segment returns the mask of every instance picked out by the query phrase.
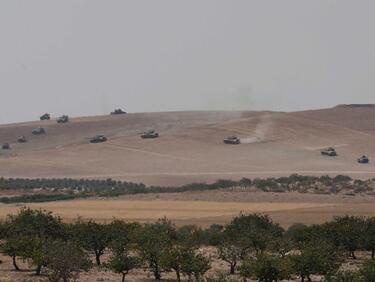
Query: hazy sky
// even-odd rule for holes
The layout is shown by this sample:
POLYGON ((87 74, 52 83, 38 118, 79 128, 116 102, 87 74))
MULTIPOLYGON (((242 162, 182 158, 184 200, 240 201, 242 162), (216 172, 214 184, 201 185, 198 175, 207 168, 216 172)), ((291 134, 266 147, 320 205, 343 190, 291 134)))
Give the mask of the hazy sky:
POLYGON ((148 0, 119 1, 111 0, 59 0, 0 0, 0 123, 36 119, 42 113, 46 111, 56 115, 65 113, 73 116, 103 114, 118 106, 130 112, 182 110, 248 109, 295 110, 330 106, 341 103, 375 103, 375 0, 273 0, 224 0, 148 0))

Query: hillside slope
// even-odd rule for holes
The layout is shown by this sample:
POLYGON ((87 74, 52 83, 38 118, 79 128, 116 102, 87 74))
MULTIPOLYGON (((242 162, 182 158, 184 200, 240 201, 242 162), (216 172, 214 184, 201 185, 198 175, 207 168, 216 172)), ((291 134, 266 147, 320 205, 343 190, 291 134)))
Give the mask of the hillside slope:
POLYGON ((58 124, 54 121, 4 125, 0 126, 0 142, 10 142, 13 148, 9 151, 0 150, 0 176, 9 177, 43 177, 108 178, 143 182, 148 184, 171 185, 203 181, 213 181, 219 178, 232 178, 288 175, 292 173, 311 174, 348 174, 357 177, 375 177, 375 168, 373 164, 361 165, 356 162, 356 158, 364 153, 375 159, 375 139, 370 122, 363 125, 362 120, 375 120, 375 108, 367 109, 363 112, 344 107, 324 110, 293 113, 263 112, 181 112, 129 114, 116 116, 107 116, 76 118, 65 124, 58 124), (150 127, 158 130, 162 137, 155 139, 140 139, 140 133, 150 127), (319 149, 328 146, 336 147, 339 154, 337 158, 321 157, 319 149), (222 139, 230 134, 240 136, 242 145, 224 145, 222 139), (108 143, 90 144, 88 138, 97 134, 104 134, 109 137, 108 143), (31 136, 30 131, 37 126, 43 126, 48 133, 44 136, 31 136), (15 144, 14 140, 20 135, 26 135, 31 141, 24 144, 15 144))

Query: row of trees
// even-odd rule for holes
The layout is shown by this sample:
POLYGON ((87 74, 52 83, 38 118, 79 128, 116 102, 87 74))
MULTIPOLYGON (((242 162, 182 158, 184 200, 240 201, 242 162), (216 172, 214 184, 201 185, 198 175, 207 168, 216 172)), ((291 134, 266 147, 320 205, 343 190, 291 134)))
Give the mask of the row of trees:
MULTIPOLYGON (((177 228, 165 218, 151 224, 126 223, 115 219, 109 225, 78 219, 73 223, 67 224, 49 212, 24 208, 17 215, 10 215, 0 225, 1 244, 0 249, 3 254, 11 257, 15 270, 21 270, 17 263, 19 258, 27 261, 34 266, 36 275, 46 274, 50 281, 69 281, 76 278, 81 271, 88 271, 94 263, 120 274, 123 282, 128 273, 134 269, 141 268, 151 272, 155 280, 160 281, 165 272, 174 272, 177 282, 184 278, 198 281, 202 279, 210 268, 213 257, 217 257, 228 264, 228 273, 234 277, 269 282, 295 278, 305 281, 311 281, 311 275, 320 275, 327 281, 375 281, 375 218, 367 218, 346 216, 336 218, 332 221, 321 225, 306 226, 302 224, 293 225, 286 231, 265 215, 255 214, 245 215, 241 213, 225 226, 214 225, 207 229, 202 229, 195 226, 184 226, 177 228), (345 272, 341 266, 348 258, 357 259, 356 252, 365 251, 369 254, 362 267, 357 272, 345 272), (216 254, 207 253, 207 246, 216 246, 216 254)), ((210 281, 226 281, 222 278, 205 278, 210 281)))
POLYGON ((300 192, 325 193, 353 192, 355 193, 372 191, 375 184, 375 180, 360 181, 362 180, 353 180, 347 176, 339 175, 335 177, 323 176, 319 177, 313 176, 303 176, 295 174, 288 177, 272 178, 261 179, 257 178, 253 180, 247 178, 243 178, 239 181, 227 180, 219 180, 214 183, 209 184, 205 183, 194 183, 177 187, 147 186, 143 184, 121 181, 117 181, 109 178, 105 180, 79 179, 64 178, 62 179, 46 179, 42 178, 38 179, 18 178, 0 178, 0 190, 16 190, 29 191, 35 189, 42 189, 48 193, 35 192, 31 195, 25 195, 14 197, 0 197, 0 202, 6 203, 27 202, 38 202, 63 200, 82 197, 95 196, 110 197, 128 194, 151 193, 162 193, 213 190, 218 189, 241 188, 245 189, 253 187, 262 191, 283 192, 296 191, 300 192))

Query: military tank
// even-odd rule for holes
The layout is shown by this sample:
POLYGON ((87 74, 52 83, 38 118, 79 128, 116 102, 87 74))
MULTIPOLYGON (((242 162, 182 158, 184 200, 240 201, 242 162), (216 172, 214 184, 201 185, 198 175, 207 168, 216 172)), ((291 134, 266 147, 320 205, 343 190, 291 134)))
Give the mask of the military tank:
POLYGON ((240 144, 240 138, 239 138, 236 136, 229 136, 225 138, 224 138, 223 142, 226 144, 233 144, 235 145, 240 144))
POLYGON ((102 143, 107 141, 107 137, 106 137, 103 135, 97 135, 95 136, 90 139, 90 143, 102 143))
POLYGON ((152 138, 157 138, 159 137, 159 133, 152 129, 150 130, 149 130, 145 132, 142 135, 141 133, 141 138, 145 139, 152 138))
POLYGON ((369 158, 366 156, 365 155, 361 156, 361 157, 357 159, 358 163, 364 164, 368 164, 369 162, 369 158))
POLYGON ((57 123, 67 123, 69 121, 69 117, 66 115, 62 115, 64 116, 60 116, 57 120, 57 123))
POLYGON ((51 119, 51 115, 48 113, 46 113, 41 116, 40 117, 41 122, 43 120, 50 120, 51 119))
POLYGON ((26 137, 24 136, 20 136, 19 138, 18 136, 17 142, 20 143, 26 143, 27 141, 26 137))
POLYGON ((126 112, 119 108, 120 109, 116 109, 109 114, 113 115, 126 114, 126 112))
POLYGON ((9 143, 5 143, 1 145, 3 146, 1 148, 4 150, 9 150, 11 148, 9 143))
POLYGON ((34 135, 41 135, 46 133, 45 129, 41 127, 38 127, 34 129, 33 128, 32 133, 34 135))
POLYGON ((327 148, 321 150, 321 155, 328 156, 332 157, 337 156, 337 153, 335 149, 331 147, 327 148))

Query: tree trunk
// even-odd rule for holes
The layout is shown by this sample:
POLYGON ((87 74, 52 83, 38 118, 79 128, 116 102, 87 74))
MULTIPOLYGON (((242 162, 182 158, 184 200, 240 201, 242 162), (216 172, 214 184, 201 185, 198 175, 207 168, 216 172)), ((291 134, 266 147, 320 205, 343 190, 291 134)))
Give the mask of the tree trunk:
POLYGON ((375 257, 375 252, 374 248, 371 252, 371 258, 374 259, 375 257))
POLYGON ((96 263, 99 267, 101 263, 100 258, 100 254, 96 252, 95 253, 96 263))
POLYGON ((16 271, 20 271, 20 269, 17 264, 16 258, 15 254, 13 257, 12 255, 12 259, 13 265, 16 271))
POLYGON ((36 274, 38 277, 41 273, 42 266, 40 265, 38 265, 36 269, 36 274))
POLYGON ((181 281, 180 272, 181 271, 176 270, 176 274, 177 280, 179 282, 181 281))
POLYGON ((231 263, 230 266, 230 273, 231 275, 235 274, 235 271, 236 263, 231 263))
POLYGON ((355 252, 353 251, 352 250, 351 255, 352 259, 356 259, 355 252))
POLYGON ((312 282, 310 275, 307 276, 308 282, 312 282))
POLYGON ((125 282, 126 273, 122 273, 122 282, 125 282))
POLYGON ((159 269, 155 269, 153 273, 154 275, 154 277, 156 281, 160 281, 161 279, 161 275, 159 269))

